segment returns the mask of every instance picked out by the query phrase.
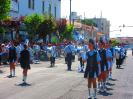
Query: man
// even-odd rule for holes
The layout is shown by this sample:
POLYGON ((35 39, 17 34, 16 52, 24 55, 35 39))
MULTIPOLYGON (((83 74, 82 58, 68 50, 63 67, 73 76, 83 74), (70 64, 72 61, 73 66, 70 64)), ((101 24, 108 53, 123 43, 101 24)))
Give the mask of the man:
POLYGON ((71 71, 72 59, 72 51, 74 51, 74 48, 72 44, 71 43, 70 41, 67 46, 66 46, 64 50, 66 54, 66 59, 67 63, 68 71, 71 71))
POLYGON ((13 42, 10 42, 11 46, 9 49, 9 61, 10 69, 10 73, 9 78, 14 77, 15 77, 15 65, 17 64, 15 64, 17 57, 16 49, 13 42))
POLYGON ((51 66, 49 67, 54 67, 55 65, 56 52, 56 47, 54 43, 51 47, 51 53, 50 60, 51 66))

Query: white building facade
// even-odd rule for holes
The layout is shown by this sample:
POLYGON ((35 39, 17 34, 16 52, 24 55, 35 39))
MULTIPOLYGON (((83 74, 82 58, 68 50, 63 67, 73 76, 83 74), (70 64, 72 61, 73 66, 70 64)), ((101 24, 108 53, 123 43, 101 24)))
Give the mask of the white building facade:
POLYGON ((95 18, 91 19, 96 23, 98 29, 98 33, 99 32, 103 33, 106 37, 109 37, 110 29, 110 21, 109 21, 105 18, 95 18))
POLYGON ((30 15, 34 13, 41 14, 52 14, 57 20, 61 18, 61 0, 12 0, 11 4, 11 8, 10 15, 11 16, 15 18, 19 17, 24 16, 30 15))

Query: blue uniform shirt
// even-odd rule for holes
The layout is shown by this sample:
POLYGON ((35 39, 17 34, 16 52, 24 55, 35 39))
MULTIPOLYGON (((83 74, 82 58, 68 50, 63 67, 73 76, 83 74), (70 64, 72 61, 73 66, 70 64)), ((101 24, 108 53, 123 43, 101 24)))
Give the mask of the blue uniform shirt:
MULTIPOLYGON (((88 51, 88 52, 86 55, 86 61, 88 57, 88 55, 87 54, 91 55, 90 56, 94 55, 94 52, 97 52, 97 54, 96 61, 99 62, 101 61, 101 58, 99 54, 97 50, 91 50, 93 51, 88 51)), ((98 64, 98 73, 101 74, 101 71, 100 64, 98 64)), ((94 77, 96 77, 96 72, 95 75, 94 77)))
POLYGON ((67 53, 73 53, 71 52, 75 51, 75 49, 73 45, 70 44, 66 46, 64 50, 66 54, 67 53))

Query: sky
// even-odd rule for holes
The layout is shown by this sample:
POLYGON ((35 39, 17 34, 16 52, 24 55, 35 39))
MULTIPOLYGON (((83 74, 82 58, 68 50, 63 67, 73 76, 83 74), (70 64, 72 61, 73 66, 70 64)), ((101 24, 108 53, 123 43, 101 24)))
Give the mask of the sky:
MULTIPOLYGON (((72 11, 74 11, 78 13, 78 15, 82 15, 83 18, 84 16, 84 12, 86 18, 92 18, 96 17, 98 18, 102 16, 104 18, 108 18, 106 19, 110 20, 111 25, 110 30, 115 32, 110 32, 110 36, 113 37, 133 37, 133 27, 128 27, 122 28, 118 27, 123 25, 124 23, 125 25, 126 26, 133 26, 133 0, 72 0, 72 11), (116 31, 118 30, 120 30, 121 29, 122 31, 116 31)), ((68 19, 69 15, 70 0, 62 0, 61 9, 61 16, 65 18, 66 16, 68 19)))

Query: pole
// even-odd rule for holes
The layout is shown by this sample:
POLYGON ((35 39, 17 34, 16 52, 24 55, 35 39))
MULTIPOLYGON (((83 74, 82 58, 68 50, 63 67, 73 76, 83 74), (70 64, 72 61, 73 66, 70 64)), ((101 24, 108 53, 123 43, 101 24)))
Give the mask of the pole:
POLYGON ((69 17, 70 24, 71 26, 71 0, 70 1, 70 19, 69 17))

